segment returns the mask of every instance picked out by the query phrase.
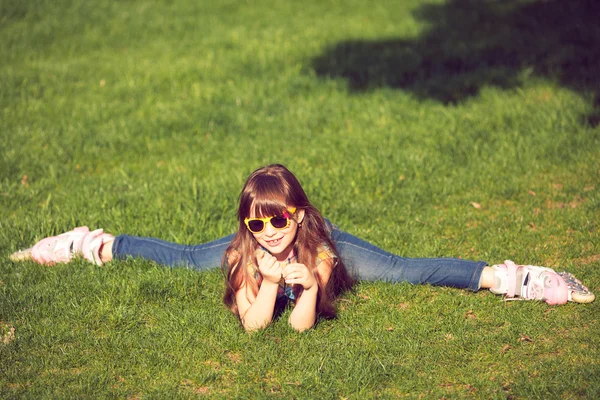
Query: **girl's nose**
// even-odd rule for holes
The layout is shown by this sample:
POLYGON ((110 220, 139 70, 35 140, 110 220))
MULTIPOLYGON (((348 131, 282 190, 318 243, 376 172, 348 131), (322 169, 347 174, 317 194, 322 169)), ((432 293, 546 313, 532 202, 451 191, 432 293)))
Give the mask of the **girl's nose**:
POLYGON ((272 226, 270 222, 267 222, 265 228, 264 234, 267 236, 272 236, 276 233, 276 229, 272 226))

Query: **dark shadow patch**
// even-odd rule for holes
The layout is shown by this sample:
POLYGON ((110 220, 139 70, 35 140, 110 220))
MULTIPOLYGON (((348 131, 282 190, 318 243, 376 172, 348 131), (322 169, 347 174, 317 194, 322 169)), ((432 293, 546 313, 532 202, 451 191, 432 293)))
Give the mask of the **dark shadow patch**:
POLYGON ((416 39, 350 40, 338 43, 313 60, 313 67, 319 77, 344 77, 352 91, 362 92, 382 87, 390 87, 408 91, 423 99, 434 99, 447 104, 457 103, 478 94, 483 86, 493 86, 508 89, 520 86, 521 80, 531 75, 547 78, 594 100, 594 109, 586 120, 595 127, 600 121, 600 2, 593 0, 514 1, 452 0, 442 5, 425 5, 416 10, 416 16, 430 23, 432 28, 416 39))

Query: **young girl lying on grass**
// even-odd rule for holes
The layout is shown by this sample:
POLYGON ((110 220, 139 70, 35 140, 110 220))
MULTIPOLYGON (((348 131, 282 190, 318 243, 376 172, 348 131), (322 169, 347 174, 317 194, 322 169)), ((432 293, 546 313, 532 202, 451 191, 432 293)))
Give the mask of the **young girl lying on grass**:
POLYGON ((389 253, 339 229, 324 218, 310 202, 296 177, 282 165, 270 165, 257 170, 249 176, 241 192, 238 213, 239 226, 237 233, 212 242, 193 246, 175 244, 152 238, 135 237, 126 235, 114 236, 99 230, 91 231, 85 226, 57 236, 43 239, 30 249, 11 255, 12 260, 32 259, 41 264, 68 262, 77 254, 96 264, 129 257, 140 257, 171 266, 185 266, 201 270, 221 265, 226 278, 224 302, 238 317, 246 330, 262 329, 272 321, 277 306, 289 302, 295 303, 288 321, 294 329, 301 331, 311 328, 319 317, 335 317, 335 298, 353 285, 354 280, 346 268, 352 269, 358 279, 448 286, 473 290, 486 289, 509 298, 544 301, 552 305, 573 301, 584 303, 594 301, 594 295, 569 273, 558 273, 546 267, 517 265, 511 261, 491 266, 486 263, 450 258, 405 258, 389 253))

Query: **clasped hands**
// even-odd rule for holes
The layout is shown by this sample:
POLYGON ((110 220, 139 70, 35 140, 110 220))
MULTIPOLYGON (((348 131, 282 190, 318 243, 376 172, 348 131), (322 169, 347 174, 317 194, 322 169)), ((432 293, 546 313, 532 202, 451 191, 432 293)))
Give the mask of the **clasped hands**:
POLYGON ((279 282, 283 276, 286 283, 292 285, 296 284, 301 285, 306 291, 312 287, 317 283, 315 275, 309 269, 306 265, 299 263, 291 263, 283 267, 279 261, 272 255, 262 250, 257 250, 256 254, 259 270, 264 280, 274 283, 279 283, 279 282))

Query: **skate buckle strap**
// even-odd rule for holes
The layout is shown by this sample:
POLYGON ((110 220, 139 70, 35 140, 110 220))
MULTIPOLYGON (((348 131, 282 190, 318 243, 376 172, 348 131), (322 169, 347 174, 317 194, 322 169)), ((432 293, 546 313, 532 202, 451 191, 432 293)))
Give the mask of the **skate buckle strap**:
POLYGON ((506 297, 510 298, 514 298, 517 293, 516 271, 518 267, 513 261, 509 260, 505 260, 504 264, 507 268, 508 276, 508 281, 506 297))

